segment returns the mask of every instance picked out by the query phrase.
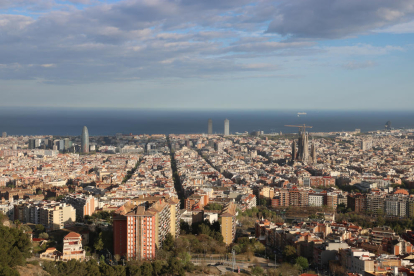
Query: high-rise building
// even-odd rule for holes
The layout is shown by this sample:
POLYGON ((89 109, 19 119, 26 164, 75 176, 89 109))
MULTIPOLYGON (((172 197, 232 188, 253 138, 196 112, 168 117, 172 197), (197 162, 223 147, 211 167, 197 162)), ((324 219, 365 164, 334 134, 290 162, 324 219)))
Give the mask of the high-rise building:
POLYGON ((72 140, 71 142, 69 138, 64 138, 64 150, 69 150, 72 146, 72 140))
POLYGON ((233 202, 229 202, 224 208, 220 216, 222 220, 221 229, 221 233, 223 237, 223 242, 227 245, 229 245, 233 243, 235 238, 236 230, 236 206, 233 202))
POLYGON ((34 149, 35 147, 35 139, 29 139, 28 144, 28 149, 34 149))
POLYGON ((391 121, 387 121, 385 125, 385 130, 391 130, 391 121))
POLYGON ((212 119, 209 119, 208 122, 208 134, 211 134, 209 135, 213 134, 213 124, 212 119))
POLYGON ((86 126, 84 126, 82 131, 81 140, 81 152, 84 153, 89 153, 89 135, 88 130, 86 126))
POLYGON ((2 138, 7 138, 7 132, 2 132, 2 138))
POLYGON ((166 198, 157 196, 151 197, 142 197, 136 198, 132 201, 125 204, 118 209, 113 219, 114 253, 125 257, 129 260, 150 260, 155 258, 155 252, 156 248, 161 248, 167 233, 171 233, 175 237, 179 235, 179 226, 181 215, 179 211, 180 200, 173 198, 166 198))
POLYGON ((229 129, 229 121, 230 120, 226 119, 224 121, 224 135, 227 136, 230 134, 229 129))

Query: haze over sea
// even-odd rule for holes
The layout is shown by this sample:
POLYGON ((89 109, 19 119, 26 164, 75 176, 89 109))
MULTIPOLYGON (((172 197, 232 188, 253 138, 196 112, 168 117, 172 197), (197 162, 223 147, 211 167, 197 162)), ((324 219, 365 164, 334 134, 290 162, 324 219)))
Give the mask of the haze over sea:
POLYGON ((228 118, 230 122, 230 133, 261 130, 267 133, 276 132, 293 133, 298 129, 285 127, 284 125, 290 125, 305 124, 313 126, 312 132, 352 131, 359 127, 362 132, 383 129, 386 122, 390 120, 393 128, 414 128, 414 111, 317 111, 295 110, 286 111, 270 110, 204 110, 180 111, 174 110, 92 109, 46 108, 8 108, 2 107, 0 111, 0 132, 6 131, 10 135, 60 135, 79 136, 84 125, 88 126, 90 136, 105 135, 113 135, 117 133, 132 134, 166 134, 173 133, 177 134, 200 133, 207 133, 207 122, 210 117, 213 121, 213 132, 218 133, 223 133, 224 119, 228 118), (307 115, 297 115, 298 112, 307 112, 307 115))

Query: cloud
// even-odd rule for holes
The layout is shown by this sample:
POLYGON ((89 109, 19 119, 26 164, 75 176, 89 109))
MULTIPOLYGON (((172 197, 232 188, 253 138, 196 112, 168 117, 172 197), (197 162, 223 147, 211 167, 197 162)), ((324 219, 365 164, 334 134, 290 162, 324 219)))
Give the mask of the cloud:
POLYGON ((341 56, 345 55, 348 56, 353 55, 362 56, 383 55, 387 54, 391 52, 397 51, 399 52, 404 51, 404 48, 399 46, 393 46, 389 45, 382 47, 375 46, 368 44, 361 44, 363 43, 355 45, 347 46, 338 46, 324 47, 323 49, 334 55, 341 56))
POLYGON ((405 23, 397 24, 393 26, 382 29, 376 30, 376 32, 383 33, 403 34, 408 33, 414 33, 414 21, 410 21, 405 23))
POLYGON ((414 2, 411 0, 399 0, 395 1, 383 0, 297 0, 293 1, 287 0, 281 3, 278 7, 275 15, 267 30, 268 33, 277 33, 286 36, 290 36, 302 38, 323 38, 334 39, 357 35, 364 33, 370 32, 375 29, 394 25, 406 21, 414 15, 414 2))
MULTIPOLYGON (((361 56, 383 55, 405 49, 394 46, 378 47, 366 44, 348 46, 320 47, 316 39, 318 32, 325 34, 337 33, 341 36, 355 31, 345 30, 341 24, 358 25, 353 22, 357 7, 371 15, 370 10, 376 10, 375 17, 391 23, 404 20, 410 12, 410 7, 405 0, 395 1, 400 4, 388 4, 384 0, 348 1, 330 0, 334 5, 322 0, 273 1, 259 0, 126 0, 114 3, 104 3, 95 1, 71 0, 75 4, 94 4, 85 8, 48 0, 0 0, 1 6, 14 5, 31 7, 37 3, 55 5, 53 9, 32 17, 30 15, 0 14, 0 73, 0 79, 10 80, 14 79, 23 80, 41 79, 48 83, 84 83, 172 78, 206 78, 219 75, 223 76, 255 71, 271 75, 276 70, 281 70, 276 61, 268 59, 296 56, 329 55, 361 56), (303 39, 284 39, 273 31, 286 35, 299 36, 303 39), (285 29, 281 31, 277 21, 282 19, 285 29), (344 11, 343 22, 337 18, 344 11), (312 10, 309 3, 315 4, 312 10), (268 26, 270 31, 265 33, 268 26)), ((369 24, 378 28, 383 24, 369 24)), ((363 21, 361 26, 369 26, 363 21)))
POLYGON ((363 69, 371 67, 377 66, 377 63, 373 61, 369 60, 365 61, 351 61, 343 65, 342 64, 342 68, 349 70, 363 69))

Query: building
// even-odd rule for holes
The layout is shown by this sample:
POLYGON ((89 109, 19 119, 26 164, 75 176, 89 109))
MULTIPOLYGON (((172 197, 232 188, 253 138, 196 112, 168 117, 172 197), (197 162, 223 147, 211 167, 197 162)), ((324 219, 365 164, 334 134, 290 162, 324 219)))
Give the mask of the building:
POLYGON ((236 222, 237 224, 236 215, 236 205, 232 202, 230 202, 224 207, 220 216, 222 220, 221 227, 221 233, 223 237, 223 242, 227 245, 229 245, 233 243, 235 238, 236 232, 236 222))
POLYGON ((28 142, 28 149, 35 149, 35 139, 29 139, 28 142))
POLYGON ((62 261, 77 260, 84 260, 86 255, 85 251, 82 247, 82 237, 79 233, 71 232, 63 238, 63 248, 62 261))
POLYGON ((314 206, 319 207, 323 206, 324 200, 324 196, 321 194, 309 194, 308 198, 309 202, 309 206, 314 206))
POLYGON ((69 194, 62 200, 65 202, 69 204, 75 208, 76 210, 76 216, 80 218, 82 218, 87 215, 91 216, 95 211, 98 207, 98 199, 92 196, 93 195, 77 194, 69 194))
POLYGON ((358 193, 354 194, 348 194, 347 199, 347 206, 353 211, 357 213, 360 213, 365 212, 366 208, 366 195, 358 193))
POLYGON ((298 149, 297 157, 300 162, 306 163, 309 161, 308 134, 305 127, 301 127, 299 130, 298 149))
POLYGON ((42 202, 31 203, 27 203, 14 206, 14 220, 18 220, 24 223, 42 224, 46 229, 51 230, 57 230, 62 229, 69 225, 76 223, 76 212, 74 207, 65 203, 54 202, 40 201, 42 202))
POLYGON ((371 150, 372 148, 372 140, 362 140, 361 143, 361 149, 364 151, 371 150))
POLYGON ((2 132, 2 138, 7 138, 7 132, 2 132))
POLYGON ((208 133, 209 135, 213 134, 213 124, 212 119, 209 119, 208 122, 208 133))
POLYGON ((82 131, 81 138, 81 152, 84 153, 89 153, 89 135, 88 130, 86 126, 84 126, 82 131))
POLYGON ((181 215, 179 208, 180 201, 175 198, 164 198, 159 196, 147 197, 142 196, 126 203, 117 210, 113 219, 114 253, 125 257, 129 260, 151 260, 155 258, 155 250, 162 247, 162 243, 169 232, 176 238, 179 234, 179 226, 181 215))
POLYGON ((230 134, 229 129, 229 121, 230 120, 226 119, 224 121, 224 135, 227 136, 230 134))

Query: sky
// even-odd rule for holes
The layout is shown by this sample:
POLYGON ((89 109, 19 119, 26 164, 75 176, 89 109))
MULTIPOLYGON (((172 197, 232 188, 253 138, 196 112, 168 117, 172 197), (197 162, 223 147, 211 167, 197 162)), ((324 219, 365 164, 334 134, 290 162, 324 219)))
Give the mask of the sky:
POLYGON ((291 109, 301 111, 322 109, 361 110, 411 110, 414 102, 414 0, 226 0, 0 0, 0 107, 55 107, 165 109, 291 109))

